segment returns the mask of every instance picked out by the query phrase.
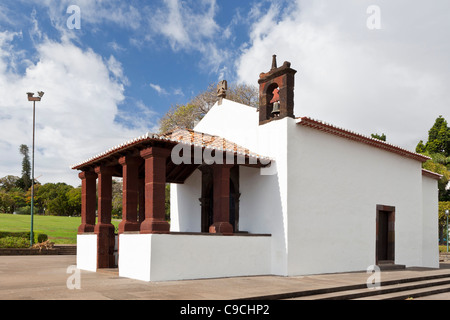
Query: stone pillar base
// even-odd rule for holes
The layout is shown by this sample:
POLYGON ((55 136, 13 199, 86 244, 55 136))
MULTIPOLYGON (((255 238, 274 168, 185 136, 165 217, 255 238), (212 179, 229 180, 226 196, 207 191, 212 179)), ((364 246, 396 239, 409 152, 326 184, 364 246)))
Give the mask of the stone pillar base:
POLYGON ((118 233, 121 234, 125 232, 131 232, 138 231, 140 230, 140 226, 139 222, 123 221, 119 224, 118 229, 118 233))
POLYGON ((143 234, 166 234, 170 233, 170 226, 168 222, 166 221, 156 221, 146 220, 141 224, 140 233, 143 234))
POLYGON ((79 226, 77 234, 91 233, 94 232, 94 225, 83 223, 79 226))
POLYGON ((231 224, 227 222, 218 222, 216 223, 215 223, 209 227, 209 233, 218 233, 226 235, 232 235, 233 233, 233 228, 231 224))

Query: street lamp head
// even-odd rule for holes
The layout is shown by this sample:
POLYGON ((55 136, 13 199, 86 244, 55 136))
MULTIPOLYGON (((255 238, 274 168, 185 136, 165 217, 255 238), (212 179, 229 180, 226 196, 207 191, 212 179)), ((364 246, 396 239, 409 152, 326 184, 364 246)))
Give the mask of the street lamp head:
POLYGON ((34 93, 29 92, 27 93, 28 97, 28 101, 41 101, 42 96, 43 98, 44 92, 40 91, 38 93, 39 97, 34 97, 34 93))
POLYGON ((446 210, 445 211, 445 215, 448 216, 450 212, 448 209, 446 210))

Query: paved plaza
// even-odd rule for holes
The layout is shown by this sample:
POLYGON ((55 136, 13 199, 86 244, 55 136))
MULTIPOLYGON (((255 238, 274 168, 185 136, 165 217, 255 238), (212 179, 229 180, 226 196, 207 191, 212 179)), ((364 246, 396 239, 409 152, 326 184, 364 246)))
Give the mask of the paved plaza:
MULTIPOLYGON (((107 270, 95 273, 91 272, 79 271, 73 267, 76 263, 76 256, 0 256, 0 300, 29 300, 33 299, 48 300, 222 300, 241 299, 257 297, 268 297, 285 293, 366 283, 369 276, 366 272, 360 272, 293 277, 264 276, 229 278, 162 282, 150 283, 119 277, 114 270, 107 270)), ((441 265, 440 269, 409 268, 398 271, 382 271, 381 276, 381 281, 450 273, 449 265, 441 265)), ((450 293, 445 293, 423 299, 450 299, 450 293)))

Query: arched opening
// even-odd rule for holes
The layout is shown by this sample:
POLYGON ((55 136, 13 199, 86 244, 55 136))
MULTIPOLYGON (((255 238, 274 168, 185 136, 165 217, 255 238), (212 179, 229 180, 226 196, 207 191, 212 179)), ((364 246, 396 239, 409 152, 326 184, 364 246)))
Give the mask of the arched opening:
POLYGON ((275 117, 279 115, 279 110, 277 113, 274 109, 274 103, 278 101, 278 111, 280 106, 279 103, 279 97, 278 93, 279 89, 279 85, 275 82, 267 86, 265 94, 266 98, 265 105, 266 103, 266 119, 270 119, 275 117))

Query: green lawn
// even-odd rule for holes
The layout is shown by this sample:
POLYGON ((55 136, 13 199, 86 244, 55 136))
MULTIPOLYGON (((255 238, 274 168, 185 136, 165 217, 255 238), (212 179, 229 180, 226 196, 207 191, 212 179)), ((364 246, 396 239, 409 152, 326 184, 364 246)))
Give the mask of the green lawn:
MULTIPOLYGON (((76 239, 78 227, 81 223, 81 218, 79 217, 40 216, 36 215, 34 217, 34 233, 44 233, 48 235, 50 241, 54 242, 56 244, 76 244, 76 239)), ((22 215, 0 214, 0 231, 17 232, 23 232, 30 231, 31 220, 30 215, 22 215)), ((111 222, 117 227, 118 221, 111 222)))

